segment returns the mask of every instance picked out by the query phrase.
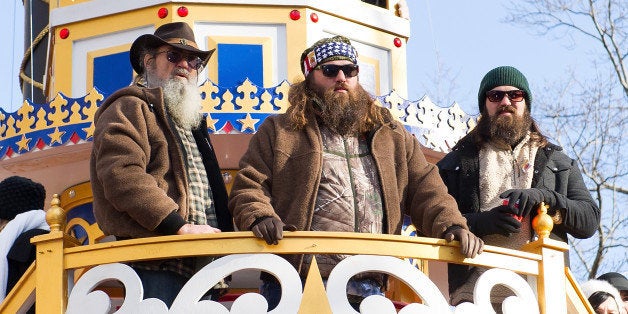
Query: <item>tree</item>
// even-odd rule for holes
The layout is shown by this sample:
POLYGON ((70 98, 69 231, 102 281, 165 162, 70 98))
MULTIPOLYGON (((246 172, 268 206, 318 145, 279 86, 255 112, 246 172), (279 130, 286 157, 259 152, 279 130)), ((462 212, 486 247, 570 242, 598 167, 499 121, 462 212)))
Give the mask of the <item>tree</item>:
POLYGON ((544 113, 540 122, 544 128, 551 126, 554 138, 578 162, 586 181, 602 212, 602 219, 596 236, 587 240, 571 240, 572 269, 583 278, 594 278, 604 271, 625 271, 628 258, 628 218, 624 209, 628 199, 628 152, 626 152, 624 135, 628 125, 628 74, 626 61, 628 37, 628 2, 621 0, 592 1, 538 0, 523 0, 511 4, 510 15, 505 21, 533 28, 541 35, 551 35, 572 45, 589 45, 592 40, 602 62, 598 63, 595 54, 590 61, 598 76, 585 79, 578 78, 577 73, 571 72, 558 84, 548 86, 536 94, 535 101, 544 113))
POLYGON ((429 95, 434 104, 451 105, 455 102, 452 98, 455 93, 459 88, 456 82, 459 75, 459 71, 455 73, 446 65, 442 61, 439 53, 436 51, 436 59, 437 67, 436 72, 432 75, 428 75, 428 80, 421 85, 426 92, 426 95, 429 95))

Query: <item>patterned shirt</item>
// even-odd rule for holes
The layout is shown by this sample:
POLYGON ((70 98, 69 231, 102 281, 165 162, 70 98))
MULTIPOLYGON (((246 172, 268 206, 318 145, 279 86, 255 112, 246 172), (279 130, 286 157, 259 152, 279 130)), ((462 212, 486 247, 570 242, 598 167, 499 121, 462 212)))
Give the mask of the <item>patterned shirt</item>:
MULTIPOLYGON (((182 128, 175 124, 175 127, 178 133, 184 153, 187 172, 186 175, 188 183, 188 212, 187 223, 198 225, 208 225, 217 227, 218 225, 212 193, 209 183, 205 167, 191 130, 182 128)), ((182 258, 165 260, 160 263, 149 262, 147 263, 133 263, 134 267, 151 270, 165 270, 177 273, 185 277, 189 278, 201 267, 212 261, 211 258, 203 257, 197 258, 194 257, 190 258, 182 258)))
MULTIPOLYGON (((364 136, 340 136, 321 125, 321 132, 323 148, 323 162, 321 179, 317 196, 311 228, 314 231, 337 231, 382 234, 383 229, 383 210, 381 186, 375 162, 368 146, 368 142, 364 136)), ((349 295, 366 296, 379 292, 383 284, 381 275, 367 273, 352 278, 348 284, 348 290, 349 295)), ((316 255, 317 263, 322 276, 326 278, 335 265, 347 256, 328 253, 327 255, 316 255)), ((311 263, 311 256, 305 256, 305 264, 311 263)))

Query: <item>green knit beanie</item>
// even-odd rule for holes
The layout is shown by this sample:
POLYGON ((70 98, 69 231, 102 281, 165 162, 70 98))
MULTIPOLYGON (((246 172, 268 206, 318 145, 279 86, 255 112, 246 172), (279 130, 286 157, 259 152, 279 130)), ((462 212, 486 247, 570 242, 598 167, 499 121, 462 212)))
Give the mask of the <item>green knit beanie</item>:
POLYGON ((532 97, 526 77, 517 69, 511 66, 501 66, 491 70, 485 75, 480 84, 478 95, 478 102, 480 113, 482 113, 485 105, 486 96, 486 92, 498 86, 513 86, 525 91, 525 98, 527 106, 531 110, 532 97))

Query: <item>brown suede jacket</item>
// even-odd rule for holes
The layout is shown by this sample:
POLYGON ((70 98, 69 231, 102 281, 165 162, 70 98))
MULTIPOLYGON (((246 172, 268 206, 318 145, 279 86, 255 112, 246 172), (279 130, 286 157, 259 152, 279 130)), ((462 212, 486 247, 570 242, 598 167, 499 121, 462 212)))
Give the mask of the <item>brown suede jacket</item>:
MULTIPOLYGON (((236 226, 241 230, 248 230, 256 219, 266 216, 274 216, 280 218, 284 223, 296 226, 298 230, 310 230, 322 167, 322 141, 319 128, 316 123, 310 123, 301 130, 293 130, 288 121, 288 115, 269 116, 259 128, 257 133, 251 139, 248 150, 240 161, 240 171, 236 177, 230 194, 229 209, 233 215, 236 226)), ((398 122, 393 122, 373 130, 368 136, 370 150, 377 166, 377 170, 381 183, 384 211, 384 233, 399 234, 403 224, 403 214, 407 214, 422 235, 433 237, 441 237, 447 228, 457 224, 468 230, 466 220, 459 212, 455 201, 449 194, 439 175, 437 167, 427 162, 421 150, 418 140, 398 122)), ((299 272, 301 262, 293 261, 299 272)), ((309 116, 307 121, 315 121, 314 116, 309 116)))
MULTIPOLYGON (((103 232, 121 238, 135 238, 170 234, 174 234, 186 221, 188 214, 187 182, 184 155, 177 133, 167 115, 160 88, 150 89, 137 86, 132 86, 120 90, 113 94, 99 107, 94 120, 95 128, 90 166, 94 213, 98 223, 103 232)), ((208 136, 206 124, 204 122, 198 129, 192 130, 205 166, 211 187, 219 223, 217 227, 224 231, 233 231, 233 226, 231 216, 227 209, 227 194, 213 149, 208 136)))

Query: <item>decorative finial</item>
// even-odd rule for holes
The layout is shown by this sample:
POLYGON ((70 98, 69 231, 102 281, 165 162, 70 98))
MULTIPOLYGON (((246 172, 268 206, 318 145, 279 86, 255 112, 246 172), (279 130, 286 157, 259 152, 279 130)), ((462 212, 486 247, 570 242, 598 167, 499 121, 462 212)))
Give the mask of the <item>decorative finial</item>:
POLYGON ((46 212, 46 220, 50 227, 50 231, 64 231, 66 224, 66 214, 64 210, 59 206, 60 202, 58 194, 53 194, 51 202, 51 206, 46 212))
POLYGON ((539 236, 540 239, 544 239, 549 238, 550 233, 553 228, 554 223, 552 217, 547 214, 549 208, 550 207, 543 202, 542 201, 537 208, 538 214, 534 218, 532 222, 532 226, 535 231, 539 236))

